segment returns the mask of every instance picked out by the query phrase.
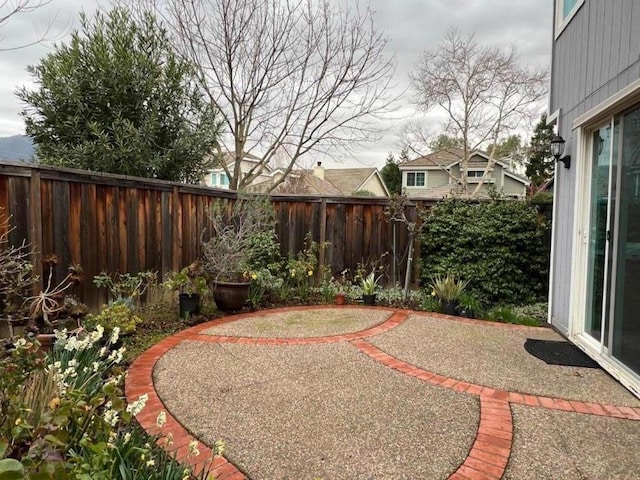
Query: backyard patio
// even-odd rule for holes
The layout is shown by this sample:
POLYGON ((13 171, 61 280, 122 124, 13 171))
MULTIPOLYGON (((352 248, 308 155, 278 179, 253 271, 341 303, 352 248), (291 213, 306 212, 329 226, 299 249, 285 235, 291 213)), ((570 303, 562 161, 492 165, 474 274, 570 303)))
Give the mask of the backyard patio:
POLYGON ((218 480, 259 479, 520 479, 537 478, 570 479, 632 479, 640 469, 637 447, 640 442, 640 402, 601 369, 550 365, 529 354, 523 347, 527 339, 562 341, 562 337, 551 329, 493 323, 390 308, 315 306, 261 311, 219 319, 187 329, 156 344, 132 363, 126 381, 126 394, 130 404, 146 393, 150 399, 136 419, 152 434, 160 434, 182 460, 210 471, 218 480), (211 447, 220 439, 226 444, 225 458, 217 456, 211 464, 211 447), (194 457, 191 441, 197 438, 199 455, 194 457), (157 422, 160 413, 166 412, 166 422, 157 422))

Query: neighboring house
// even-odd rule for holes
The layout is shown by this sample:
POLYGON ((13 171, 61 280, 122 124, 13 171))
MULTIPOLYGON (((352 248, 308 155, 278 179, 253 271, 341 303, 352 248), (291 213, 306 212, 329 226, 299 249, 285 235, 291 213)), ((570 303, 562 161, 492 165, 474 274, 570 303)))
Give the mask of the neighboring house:
MULTIPOLYGON (((450 197, 458 194, 459 186, 457 179, 461 178, 461 159, 463 155, 462 150, 453 149, 432 153, 399 165, 402 175, 402 187, 409 197, 416 197, 434 199, 440 199, 450 197)), ((524 198, 530 181, 526 178, 509 169, 507 164, 499 159, 491 168, 488 176, 480 191, 480 197, 488 197, 488 186, 492 185, 506 196, 516 198, 524 198)), ((467 173, 468 193, 472 193, 478 183, 483 176, 490 157, 485 153, 477 150, 471 154, 468 164, 467 173)))
MULTIPOLYGON (((289 173, 284 181, 274 189, 271 193, 288 194, 299 194, 333 196, 346 196, 359 195, 359 192, 380 197, 389 197, 389 193, 379 172, 376 167, 362 168, 325 169, 319 161, 313 170, 295 170, 289 173)), ((271 180, 255 185, 254 189, 260 191, 268 191, 273 184, 282 177, 283 173, 278 169, 270 173, 271 180)))
POLYGON ((554 184, 554 203, 549 321, 640 397, 640 1, 633 0, 556 0, 551 82, 549 121, 556 124, 558 134, 565 139, 564 155, 570 156, 570 167, 557 163, 554 184))
MULTIPOLYGON (((207 186, 225 189, 229 189, 229 178, 224 169, 221 167, 210 170, 205 176, 202 183, 207 186)), ((241 171, 244 177, 256 165, 260 163, 260 159, 253 154, 245 153, 241 162, 241 171)), ((258 170, 260 173, 252 180, 251 185, 261 183, 269 179, 269 174, 272 170, 267 166, 261 166, 258 170)), ((234 163, 235 153, 228 153, 224 155, 227 168, 232 173, 234 169, 234 163)))

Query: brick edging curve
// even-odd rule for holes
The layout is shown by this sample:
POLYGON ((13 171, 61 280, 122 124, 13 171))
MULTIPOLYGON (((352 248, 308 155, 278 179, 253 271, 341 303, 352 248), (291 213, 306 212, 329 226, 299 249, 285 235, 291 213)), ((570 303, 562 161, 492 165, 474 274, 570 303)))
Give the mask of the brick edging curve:
MULTIPOLYGON (((453 480, 461 480, 479 478, 500 479, 505 471, 511 450, 513 435, 513 423, 510 408, 511 403, 557 410, 631 420, 640 420, 640 408, 585 402, 510 392, 461 381, 433 373, 403 361, 384 352, 363 339, 389 331, 404 322, 410 314, 422 315, 422 312, 382 307, 375 309, 389 311, 393 314, 379 325, 357 332, 340 335, 304 338, 275 338, 216 336, 201 333, 212 327, 256 316, 291 311, 345 308, 349 309, 368 309, 373 307, 348 305, 342 306, 329 305, 325 306, 305 306, 273 309, 237 315, 207 322, 184 330, 161 341, 140 355, 129 368, 125 382, 125 393, 129 404, 144 394, 148 395, 147 405, 136 419, 149 434, 166 436, 170 432, 173 439, 172 445, 166 445, 162 438, 157 443, 170 452, 174 453, 177 460, 199 472, 206 470, 218 480, 247 480, 246 476, 224 457, 214 456, 212 450, 193 436, 174 418, 158 396, 153 384, 153 369, 158 359, 182 341, 189 340, 210 343, 241 343, 255 345, 305 345, 331 343, 346 341, 376 361, 402 373, 445 388, 478 396, 481 410, 480 421, 475 441, 466 459, 449 478, 453 480), (166 411, 166 423, 160 430, 156 424, 159 411, 166 411), (191 441, 196 441, 200 456, 196 457, 190 456, 188 446, 191 441)), ((506 324, 456 317, 429 312, 423 315, 436 319, 501 328, 522 329, 534 329, 539 327, 506 324)))

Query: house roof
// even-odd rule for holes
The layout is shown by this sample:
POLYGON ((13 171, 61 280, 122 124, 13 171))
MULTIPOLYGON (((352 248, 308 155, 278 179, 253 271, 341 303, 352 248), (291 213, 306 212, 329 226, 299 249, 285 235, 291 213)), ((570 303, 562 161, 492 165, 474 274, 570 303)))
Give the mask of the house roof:
POLYGON ((298 175, 290 176, 271 193, 288 193, 309 194, 335 196, 340 196, 344 194, 330 182, 322 179, 309 172, 305 171, 298 175))
POLYGON ((400 168, 421 166, 428 167, 438 167, 449 166, 460 161, 463 155, 463 149, 453 148, 452 149, 444 150, 435 152, 422 156, 410 161, 400 164, 400 168))
MULTIPOLYGON (((310 194, 315 195, 338 196, 348 196, 361 189, 366 182, 373 176, 379 176, 378 170, 374 167, 370 168, 336 169, 324 169, 324 179, 320 178, 314 174, 314 170, 295 170, 290 173, 285 181, 277 187, 272 193, 310 194)), ((273 185, 273 181, 267 181, 251 186, 252 191, 262 191, 266 192, 273 185)), ((387 190, 381 177, 380 181, 386 192, 387 190)))
POLYGON ((368 179, 378 171, 375 167, 369 168, 358 168, 336 169, 324 169, 324 178, 345 195, 350 195, 359 190, 368 179))

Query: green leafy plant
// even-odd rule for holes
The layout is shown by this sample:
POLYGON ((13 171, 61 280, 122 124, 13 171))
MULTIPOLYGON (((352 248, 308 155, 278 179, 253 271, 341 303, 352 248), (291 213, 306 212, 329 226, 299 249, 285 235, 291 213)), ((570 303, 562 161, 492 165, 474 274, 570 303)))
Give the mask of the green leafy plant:
POLYGON ((433 294, 428 294, 424 293, 420 308, 420 309, 426 311, 440 313, 442 310, 442 305, 439 299, 433 294))
POLYGON ((484 312, 484 307, 481 301, 477 295, 472 292, 462 292, 458 299, 458 310, 461 316, 472 318, 476 318, 482 316, 484 312))
POLYGON ((439 300, 443 302, 459 301, 460 297, 469 283, 467 280, 463 280, 456 278, 456 275, 448 274, 444 277, 436 276, 429 285, 432 291, 439 300))
POLYGON ((490 305, 502 302, 512 304, 525 304, 544 300, 547 294, 549 266, 548 221, 524 202, 505 200, 498 200, 476 203, 457 200, 449 200, 440 203, 424 216, 423 223, 421 266, 423 284, 428 285, 434 275, 454 274, 471 281, 467 287, 490 305))
POLYGON ((546 323, 548 319, 548 303, 544 302, 540 302, 538 303, 514 307, 513 309, 516 314, 522 317, 525 317, 533 319, 541 323, 546 323))
POLYGON ((288 281, 295 294, 302 302, 308 302, 314 278, 318 270, 318 253, 320 248, 326 248, 327 244, 319 244, 312 239, 310 232, 305 237, 305 248, 294 257, 289 259, 287 263, 288 281))
POLYGON ((378 282, 381 276, 376 277, 375 272, 371 271, 366 278, 361 279, 361 284, 362 290, 364 295, 371 295, 375 294, 375 292, 378 286, 378 282))
POLYGON ((99 313, 95 315, 88 315, 86 319, 85 324, 90 327, 94 327, 100 325, 104 327, 107 332, 111 332, 117 328, 120 333, 124 335, 134 333, 138 325, 143 321, 132 310, 126 303, 114 303, 103 307, 99 313))
MULTIPOLYGON (((53 351, 47 358, 38 353, 38 344, 24 338, 16 340, 13 349, 1 356, 0 385, 1 412, 0 421, 0 478, 24 479, 31 478, 53 479, 130 480, 193 480, 206 478, 207 467, 198 475, 182 465, 160 448, 160 444, 173 442, 170 436, 149 437, 134 422, 134 417, 143 411, 148 397, 144 394, 130 404, 125 401, 122 386, 124 375, 120 366, 123 359, 124 347, 113 351, 112 346, 119 339, 116 329, 105 339, 105 329, 98 325, 95 329, 71 336, 63 331, 57 333, 53 351)), ((200 453, 195 443, 189 446, 189 456, 197 457, 200 453)), ((162 411, 157 420, 158 429, 162 429, 166 416, 162 411)), ((217 441, 213 453, 222 454, 224 445, 217 441)))
POLYGON ((93 282, 98 288, 106 288, 109 293, 109 303, 125 303, 132 307, 139 307, 140 299, 144 294, 149 286, 157 282, 157 272, 147 271, 135 274, 125 273, 121 273, 109 274, 104 272, 94 277, 93 282))
POLYGON ((533 326, 538 326, 541 324, 535 319, 530 317, 519 315, 512 307, 504 305, 498 305, 490 310, 483 318, 483 319, 497 322, 533 326))
POLYGON ((208 289, 207 281, 198 262, 195 262, 177 272, 171 272, 167 275, 163 286, 171 290, 190 295, 195 294, 203 295, 207 293, 208 289))

